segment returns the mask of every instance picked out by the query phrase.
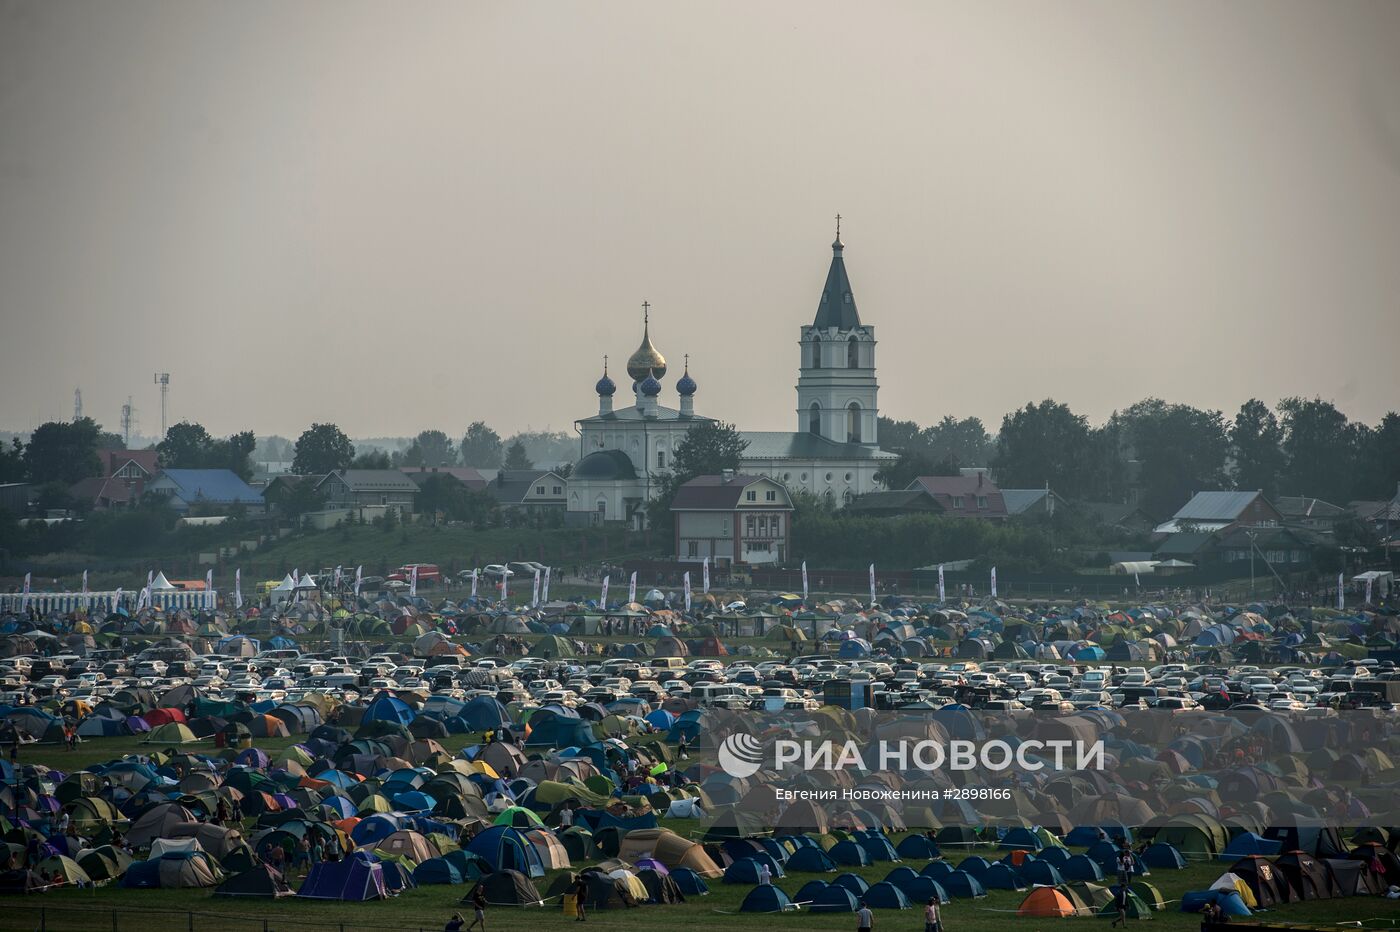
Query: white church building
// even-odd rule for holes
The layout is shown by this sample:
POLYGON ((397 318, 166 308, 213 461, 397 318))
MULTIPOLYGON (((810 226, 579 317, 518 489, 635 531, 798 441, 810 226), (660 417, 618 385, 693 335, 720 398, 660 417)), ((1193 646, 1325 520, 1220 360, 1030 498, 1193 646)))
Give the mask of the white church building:
MULTIPOLYGON (((741 459, 740 472, 779 480, 791 493, 800 490, 827 497, 840 506, 861 494, 880 489, 875 472, 898 457, 878 448, 878 410, 874 327, 862 325, 847 272, 839 229, 829 270, 813 323, 800 327, 795 431, 740 431, 748 445, 741 459)), ((661 478, 670 471, 675 452, 690 428, 712 419, 695 413, 696 383, 686 368, 674 387, 679 404, 675 409, 659 403, 668 364, 649 336, 649 307, 645 306, 643 343, 626 362, 633 397, 630 406, 615 406, 617 387, 606 371, 596 385, 598 414, 574 422, 581 439, 580 459, 568 480, 567 513, 569 524, 627 522, 640 528, 645 518, 642 506, 659 492, 661 478)))

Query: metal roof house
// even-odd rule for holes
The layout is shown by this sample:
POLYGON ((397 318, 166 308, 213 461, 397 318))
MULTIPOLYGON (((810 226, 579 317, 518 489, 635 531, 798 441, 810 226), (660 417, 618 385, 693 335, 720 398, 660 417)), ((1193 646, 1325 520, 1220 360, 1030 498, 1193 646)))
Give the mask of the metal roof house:
POLYGON ((1198 492, 1167 521, 1154 528, 1155 534, 1176 534, 1186 530, 1206 532, 1221 531, 1238 526, 1276 527, 1282 523, 1282 515, 1263 495, 1261 491, 1216 491, 1198 492))
POLYGON ((253 513, 264 511, 265 503, 261 495, 236 474, 229 469, 165 469, 158 477, 148 483, 145 488, 149 493, 164 496, 172 508, 182 514, 197 506, 227 507, 240 506, 253 513))

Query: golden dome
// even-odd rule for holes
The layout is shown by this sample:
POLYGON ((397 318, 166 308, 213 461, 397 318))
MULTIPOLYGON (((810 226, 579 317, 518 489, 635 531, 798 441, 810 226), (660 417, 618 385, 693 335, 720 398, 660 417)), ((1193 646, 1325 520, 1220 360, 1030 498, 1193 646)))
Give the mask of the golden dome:
POLYGON ((628 373, 634 381, 640 381, 650 374, 658 379, 664 376, 667 368, 665 358, 655 348, 652 344, 649 337, 649 321, 644 321, 644 333, 642 342, 637 351, 632 354, 627 363, 627 369, 628 373))

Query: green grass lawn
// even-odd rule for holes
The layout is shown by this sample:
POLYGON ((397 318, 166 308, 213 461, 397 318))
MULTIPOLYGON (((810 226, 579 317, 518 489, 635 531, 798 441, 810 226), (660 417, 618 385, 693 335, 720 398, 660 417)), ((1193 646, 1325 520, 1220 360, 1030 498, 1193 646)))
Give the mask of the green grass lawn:
MULTIPOLYGON (((362 903, 323 902, 288 898, 274 901, 215 898, 209 891, 130 890, 109 886, 93 890, 68 889, 0 902, 0 929, 44 929, 53 932, 106 932, 174 930, 261 932, 265 918, 268 930, 334 931, 440 929, 470 886, 423 886, 386 901, 362 903)), ((679 905, 592 913, 593 928, 705 929, 777 927, 795 929, 854 929, 853 916, 800 912, 781 915, 740 914, 737 909, 751 887, 711 882, 711 893, 679 905)), ((1019 919, 1014 915, 1024 892, 994 891, 981 900, 957 900, 943 909, 946 929, 992 932, 1009 924, 1028 930, 1060 925, 1062 921, 1019 919)), ((1400 901, 1352 898, 1287 905, 1268 912, 1269 921, 1305 925, 1376 919, 1400 922, 1400 901)), ((43 764, 69 772, 126 754, 152 751, 137 738, 89 739, 76 753, 49 746, 31 746, 22 751, 21 762, 43 764)), ((1226 869, 1226 861, 1193 864, 1184 871, 1156 871, 1147 879, 1159 887, 1168 901, 1178 901, 1184 891, 1205 888, 1226 869)), ((556 900, 543 909, 490 908, 488 916, 489 929, 534 929, 566 923, 556 900)), ((921 910, 876 912, 876 929, 922 929, 921 910)), ((1165 929, 1198 929, 1199 917, 1179 912, 1177 903, 1169 902, 1167 909, 1152 916, 1165 929)), ((791 895, 809 880, 832 876, 794 873, 775 882, 791 895)), ((896 864, 852 869, 873 884, 884 877, 896 864)), ((687 837, 699 830, 695 820, 663 820, 664 825, 687 837)), ((284 739, 256 741, 257 746, 272 754, 295 741, 284 739)), ((184 747, 206 753, 213 749, 210 741, 184 747)), ((1107 927, 1107 920, 1084 918, 1076 922, 1107 927)), ((536 883, 543 892, 554 878, 553 873, 536 883)), ((1000 853, 989 850, 976 852, 999 858, 1000 853)), ((301 877, 292 878, 294 890, 301 877)))

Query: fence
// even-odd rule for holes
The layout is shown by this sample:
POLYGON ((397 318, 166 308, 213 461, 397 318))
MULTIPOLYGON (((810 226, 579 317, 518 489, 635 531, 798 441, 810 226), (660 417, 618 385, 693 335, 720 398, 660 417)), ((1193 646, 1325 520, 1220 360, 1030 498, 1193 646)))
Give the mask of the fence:
POLYGON ((420 925, 402 918, 389 923, 368 916, 358 921, 348 922, 302 919, 286 915, 256 916, 206 911, 96 907, 74 907, 18 903, 11 900, 5 903, 0 918, 0 929, 29 930, 33 932, 174 932, 438 932, 450 911, 436 918, 423 917, 420 925))

